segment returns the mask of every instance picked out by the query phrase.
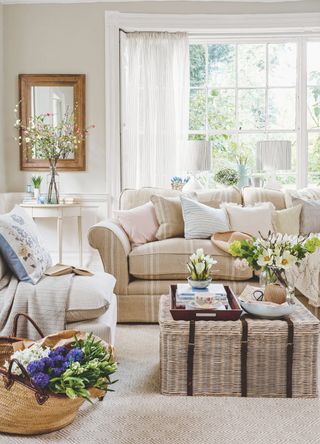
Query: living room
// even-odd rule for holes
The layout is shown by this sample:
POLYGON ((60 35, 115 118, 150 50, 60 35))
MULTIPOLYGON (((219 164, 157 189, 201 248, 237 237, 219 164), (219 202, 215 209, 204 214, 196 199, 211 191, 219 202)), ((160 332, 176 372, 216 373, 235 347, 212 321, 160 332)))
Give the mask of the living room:
POLYGON ((319 425, 318 370, 320 239, 320 0, 121 1, 51 0, 1 0, 0 5, 0 413, 0 443, 18 442, 203 443, 317 443, 320 439, 319 425))

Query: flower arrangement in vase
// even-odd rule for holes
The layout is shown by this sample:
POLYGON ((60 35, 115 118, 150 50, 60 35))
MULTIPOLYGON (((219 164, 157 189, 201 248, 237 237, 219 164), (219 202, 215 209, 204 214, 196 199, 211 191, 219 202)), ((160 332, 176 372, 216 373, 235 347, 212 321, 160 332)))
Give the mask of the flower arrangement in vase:
MULTIPOLYGON (((16 120, 14 127, 20 130, 19 142, 20 146, 23 140, 26 146, 28 156, 48 160, 50 171, 48 181, 48 190, 47 203, 52 204, 59 203, 59 195, 57 165, 58 161, 70 158, 76 151, 80 143, 87 135, 90 128, 95 128, 94 124, 83 130, 78 127, 75 121, 74 110, 70 111, 68 107, 61 120, 56 124, 52 123, 53 113, 45 113, 33 116, 28 121, 26 126, 22 124, 20 119, 16 120)), ((19 103, 15 108, 15 113, 18 113, 19 107, 19 103)))
POLYGON ((289 272, 292 267, 299 265, 304 258, 313 253, 320 247, 320 238, 313 236, 301 237, 303 236, 292 236, 277 234, 269 232, 268 236, 250 240, 237 240, 232 242, 229 247, 229 251, 232 256, 239 258, 236 264, 237 267, 244 268, 250 267, 254 270, 261 271, 260 278, 260 282, 264 290, 264 300, 280 303, 287 302, 292 303, 294 294, 294 286, 289 277, 289 272))
POLYGON ((189 261, 187 264, 188 271, 190 272, 190 276, 188 277, 188 281, 189 285, 193 288, 197 288, 199 289, 208 287, 211 282, 210 271, 213 265, 217 263, 217 261, 213 260, 209 255, 205 255, 203 249, 201 248, 196 250, 196 252, 190 256, 189 261))

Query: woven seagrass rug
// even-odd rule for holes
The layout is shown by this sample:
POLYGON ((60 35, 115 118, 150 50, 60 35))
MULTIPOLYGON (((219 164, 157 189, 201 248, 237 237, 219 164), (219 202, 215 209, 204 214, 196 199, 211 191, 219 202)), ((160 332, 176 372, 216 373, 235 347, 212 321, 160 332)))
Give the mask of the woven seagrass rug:
POLYGON ((74 423, 63 430, 38 437, 17 437, 0 435, 0 444, 24 443, 41 444, 45 443, 78 444, 82 443, 143 444, 299 444, 315 444, 320 442, 320 400, 218 398, 208 397, 167 397, 159 394, 159 355, 158 327, 141 325, 127 326, 119 325, 117 332, 117 343, 119 367, 118 377, 120 381, 114 387, 116 391, 107 395, 103 403, 97 403, 93 406, 85 403, 74 423))

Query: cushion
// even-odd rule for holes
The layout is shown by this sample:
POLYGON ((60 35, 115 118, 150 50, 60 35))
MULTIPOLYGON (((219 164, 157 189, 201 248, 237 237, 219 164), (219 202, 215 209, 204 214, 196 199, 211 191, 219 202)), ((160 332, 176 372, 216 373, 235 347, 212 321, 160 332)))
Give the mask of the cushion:
POLYGON ((164 239, 160 242, 153 242, 134 248, 129 255, 129 268, 130 274, 139 279, 151 280, 153 279, 174 280, 185 279, 189 276, 186 265, 190 256, 199 248, 203 248, 205 254, 211 255, 218 262, 211 269, 213 275, 215 279, 235 280, 246 280, 252 278, 252 273, 251 269, 241 270, 234 266, 235 258, 215 246, 211 241, 206 239, 188 240, 181 238, 164 239))
MULTIPOLYGON (((183 193, 178 190, 150 187, 146 187, 137 190, 133 189, 128 189, 123 191, 120 197, 119 204, 119 208, 127 210, 144 204, 151 200, 151 196, 156 195, 164 197, 175 197, 179 196, 183 193)), ((241 191, 235 187, 227 187, 225 188, 221 188, 210 190, 197 192, 198 200, 202 203, 219 209, 221 203, 226 202, 231 202, 241 204, 242 202, 241 191)))
POLYGON ((66 322, 75 322, 88 320, 97 318, 107 311, 113 296, 113 292, 116 280, 112 275, 102 272, 97 272, 92 276, 75 276, 72 282, 66 314, 66 322))
POLYGON ((184 224, 180 199, 179 197, 167 198, 160 196, 155 195, 151 196, 151 200, 154 206, 156 214, 157 219, 159 224, 159 228, 156 234, 156 238, 159 240, 176 237, 184 237, 184 224))
POLYGON ((309 188, 305 188, 297 190, 285 190, 284 195, 285 195, 286 207, 288 208, 294 206, 292 198, 300 198, 306 200, 320 200, 320 188, 318 187, 311 187, 309 188))
POLYGON ((185 239, 204 239, 208 238, 213 234, 217 232, 228 231, 229 229, 229 225, 226 213, 223 209, 212 208, 203 204, 188 198, 181 196, 180 199, 181 200, 184 223, 184 235, 185 239))
POLYGON ((7 266, 0 253, 0 280, 4 277, 7 272, 7 266))
POLYGON ((16 206, 11 212, 0 216, 0 251, 6 263, 18 280, 35 284, 39 281, 45 271, 51 264, 51 258, 49 253, 44 247, 40 239, 36 225, 33 220, 22 208, 16 206))
POLYGON ((296 198, 292 198, 292 202, 294 206, 298 205, 302 205, 300 219, 300 234, 305 235, 312 233, 320 233, 320 200, 308 200, 296 198))
POLYGON ((300 216, 302 205, 298 205, 291 208, 275 211, 273 215, 273 222, 275 231, 278 233, 298 236, 300 232, 300 216))
POLYGON ((232 186, 225 188, 221 188, 210 190, 197 192, 198 201, 206 205, 216 208, 220 208, 220 204, 227 202, 231 203, 242 204, 242 200, 241 191, 236 187, 232 186))
POLYGON ((285 196, 282 191, 273 190, 265 188, 248 187, 244 187, 242 191, 243 198, 243 202, 244 206, 252 206, 260 202, 271 202, 277 210, 281 210, 286 208, 285 196))
POLYGON ((131 243, 134 245, 144 244, 144 243, 156 240, 155 236, 159 227, 153 203, 149 202, 145 204, 129 210, 122 210, 114 212, 120 223, 127 234, 131 243))
POLYGON ((247 207, 242 207, 237 205, 227 204, 223 204, 222 207, 226 209, 228 216, 231 231, 236 231, 243 232, 255 237, 259 237, 260 233, 265 237, 269 231, 273 231, 272 216, 274 210, 272 204, 268 203, 263 203, 257 206, 247 207))

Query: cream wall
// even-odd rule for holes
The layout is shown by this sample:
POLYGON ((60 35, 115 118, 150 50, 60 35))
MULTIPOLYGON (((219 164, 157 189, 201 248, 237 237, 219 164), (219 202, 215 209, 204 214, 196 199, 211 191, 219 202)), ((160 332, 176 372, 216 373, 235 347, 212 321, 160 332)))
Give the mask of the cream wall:
POLYGON ((87 145, 87 171, 75 173, 61 173, 62 191, 68 193, 106 193, 106 175, 113 173, 106 168, 105 151, 105 108, 104 31, 104 13, 106 9, 127 12, 166 13, 234 13, 307 12, 320 11, 320 0, 310 0, 303 2, 266 3, 186 2, 158 2, 87 4, 41 5, 7 5, 3 7, 4 27, 4 104, 6 183, 6 191, 23 191, 30 177, 28 173, 20 172, 18 148, 13 138, 14 132, 12 125, 14 117, 13 109, 18 100, 18 88, 17 81, 19 73, 85 73, 87 77, 87 98, 86 107, 88 124, 95 123, 97 127, 90 135, 87 145))

